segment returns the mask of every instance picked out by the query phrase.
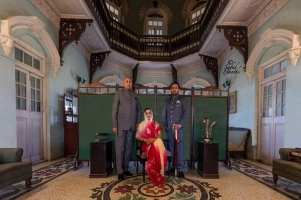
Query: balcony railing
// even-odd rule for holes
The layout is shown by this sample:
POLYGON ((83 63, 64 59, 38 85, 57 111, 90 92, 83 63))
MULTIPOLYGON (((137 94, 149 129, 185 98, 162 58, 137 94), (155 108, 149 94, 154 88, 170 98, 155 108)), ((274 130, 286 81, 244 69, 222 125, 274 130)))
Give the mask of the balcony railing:
POLYGON ((137 60, 172 61, 181 58, 190 54, 198 52, 220 16, 229 1, 230 0, 212 0, 208 1, 207 6, 200 21, 175 34, 170 36, 162 35, 138 35, 120 23, 111 18, 106 6, 104 0, 85 0, 97 23, 106 39, 111 46, 111 48, 121 53, 129 56, 137 60))

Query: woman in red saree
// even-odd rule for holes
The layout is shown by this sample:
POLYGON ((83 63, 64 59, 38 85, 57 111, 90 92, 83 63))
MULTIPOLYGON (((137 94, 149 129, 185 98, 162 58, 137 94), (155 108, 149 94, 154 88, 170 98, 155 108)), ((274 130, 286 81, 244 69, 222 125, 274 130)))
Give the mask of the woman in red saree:
POLYGON ((139 124, 136 135, 136 139, 143 142, 142 145, 142 151, 146 153, 147 157, 147 163, 145 169, 154 185, 160 185, 165 183, 166 179, 164 176, 164 170, 167 164, 167 152, 164 146, 164 144, 161 138, 162 134, 161 135, 162 127, 157 122, 153 120, 153 114, 151 108, 146 108, 144 111, 144 121, 139 124))

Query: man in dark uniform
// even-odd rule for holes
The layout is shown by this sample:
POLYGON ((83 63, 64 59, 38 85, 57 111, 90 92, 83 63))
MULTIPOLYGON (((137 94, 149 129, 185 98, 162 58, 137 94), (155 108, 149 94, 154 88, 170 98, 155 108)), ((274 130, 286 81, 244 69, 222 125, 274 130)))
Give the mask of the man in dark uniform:
MULTIPOLYGON (((179 90, 180 86, 177 82, 173 82, 170 87, 171 91, 171 97, 166 100, 163 108, 162 117, 162 122, 166 132, 169 142, 172 159, 174 162, 174 146, 175 134, 175 130, 178 130, 178 163, 177 167, 178 171, 178 177, 184 178, 184 172, 183 174, 184 166, 184 145, 185 125, 189 115, 188 105, 187 101, 185 97, 179 95, 179 90)), ((174 173, 174 169, 171 169, 170 172, 174 173)))
POLYGON ((139 101, 137 95, 132 89, 132 82, 131 78, 127 77, 124 80, 124 90, 120 90, 115 93, 112 111, 112 117, 113 131, 115 134, 116 159, 116 165, 118 173, 118 180, 122 180, 124 179, 123 175, 132 176, 132 174, 128 171, 131 153, 133 137, 137 127, 141 120, 142 113, 139 101))

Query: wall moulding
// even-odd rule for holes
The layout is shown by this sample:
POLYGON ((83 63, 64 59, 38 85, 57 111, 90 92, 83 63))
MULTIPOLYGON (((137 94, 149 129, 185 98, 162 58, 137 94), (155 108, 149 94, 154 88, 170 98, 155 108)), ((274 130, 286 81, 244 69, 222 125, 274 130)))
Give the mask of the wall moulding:
POLYGON ((254 68, 256 60, 264 49, 272 45, 277 40, 286 42, 290 48, 287 51, 290 61, 293 67, 295 67, 298 60, 299 59, 301 50, 300 41, 299 35, 296 34, 292 31, 284 29, 277 29, 273 30, 269 29, 261 35, 261 39, 260 40, 254 48, 251 53, 247 63, 246 64, 246 73, 248 77, 250 83, 252 83, 253 78, 254 74, 254 68))
MULTIPOLYGON (((8 36, 12 39, 14 39, 13 35, 14 31, 21 29, 26 29, 30 31, 33 35, 33 36, 37 38, 48 51, 50 55, 50 64, 52 72, 53 77, 55 78, 58 70, 60 67, 60 57, 58 53, 57 49, 54 43, 44 27, 45 27, 45 23, 44 25, 36 16, 13 16, 1 21, 1 36, 8 36)), ((7 48, 7 53, 11 54, 10 53, 9 51, 10 45, 12 49, 13 47, 13 43, 10 39, 6 40, 5 38, 3 39, 5 44, 4 46, 7 48)), ((2 44, 2 39, 1 42, 2 44)))
POLYGON ((9 57, 10 54, 14 43, 14 41, 13 37, 12 37, 9 35, 7 35, 0 33, 0 41, 3 49, 6 56, 9 57))

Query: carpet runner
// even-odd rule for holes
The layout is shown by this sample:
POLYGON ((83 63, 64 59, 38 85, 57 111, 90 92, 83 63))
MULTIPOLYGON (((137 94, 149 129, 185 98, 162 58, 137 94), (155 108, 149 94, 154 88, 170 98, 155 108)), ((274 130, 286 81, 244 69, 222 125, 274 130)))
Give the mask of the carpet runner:
POLYGON ((232 159, 232 168, 245 175, 263 184, 271 189, 272 189, 286 196, 291 199, 301 199, 301 184, 296 183, 287 179, 278 176, 277 186, 275 187, 274 185, 272 172, 270 171, 254 165, 244 160, 245 161, 238 159, 232 159))
MULTIPOLYGON (((73 159, 67 159, 56 163, 52 164, 35 171, 33 171, 32 180, 31 190, 33 190, 38 187, 39 187, 48 182, 64 174, 73 169, 73 165, 74 163, 73 159)), ((25 186, 25 181, 22 181, 22 182, 14 184, 5 188, 1 189, 0 190, 0 199, 6 200, 7 199, 12 200, 17 198, 23 195, 28 192, 25 186)))

